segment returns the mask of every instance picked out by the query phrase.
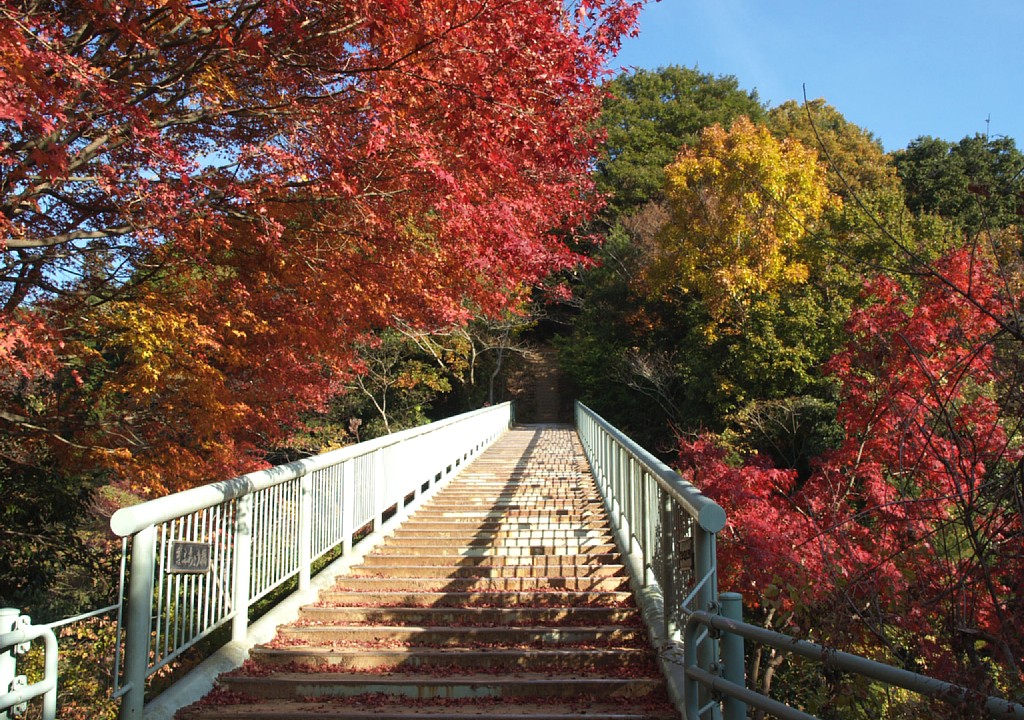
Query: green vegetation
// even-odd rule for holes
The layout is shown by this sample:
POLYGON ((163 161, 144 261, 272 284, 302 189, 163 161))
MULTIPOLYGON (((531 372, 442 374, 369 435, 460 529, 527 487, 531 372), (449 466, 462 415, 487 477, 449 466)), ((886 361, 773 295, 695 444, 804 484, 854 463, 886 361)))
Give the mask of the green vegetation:
MULTIPOLYGON (((1019 481, 1024 340, 1019 319, 1024 296, 1019 219, 1024 211, 1024 157, 1009 138, 967 137, 957 143, 923 137, 889 156, 868 132, 820 100, 763 109, 732 80, 667 68, 614 79, 603 122, 609 129, 609 147, 597 169, 599 185, 611 194, 597 266, 582 275, 576 290, 582 304, 571 328, 560 340, 561 356, 584 401, 668 460, 727 509, 731 520, 719 543, 721 587, 743 592, 757 622, 1018 700, 1024 689, 1024 611, 1020 543, 1024 541, 1024 506, 1019 481)), ((920 704, 913 697, 791 666, 779 655, 752 649, 750 684, 825 717, 961 717, 956 709, 920 704)))
MULTIPOLYGON (((41 8, 20 13, 21 27, 60 27, 53 37, 95 36, 54 50, 15 30, 0 41, 28 69, 0 79, 16 97, 28 88, 50 97, 0 125, 6 183, 0 216, 0 489, 4 494, 0 600, 46 622, 110 603, 118 553, 103 524, 113 509, 136 499, 363 440, 509 397, 505 381, 530 337, 547 337, 555 317, 564 323, 554 343, 580 399, 665 459, 726 507, 733 521, 721 537, 723 589, 742 590, 758 622, 1005 696, 1024 694, 1024 490, 1024 329, 1024 156, 1010 138, 919 139, 893 153, 823 100, 767 107, 735 79, 677 67, 629 72, 598 88, 599 58, 630 25, 630 2, 606 0, 608 23, 581 34, 552 18, 548 5, 528 2, 533 21, 503 6, 426 37, 417 25, 364 36, 340 8, 326 4, 307 43, 280 43, 276 16, 260 16, 237 43, 263 55, 280 87, 256 82, 225 48, 212 53, 205 38, 226 38, 219 13, 137 25, 156 36, 118 46, 115 15, 83 6, 58 17, 41 8), (208 105, 182 114, 179 101, 163 100, 162 74, 208 105), (210 142, 233 148, 230 167, 198 169, 210 142), (59 74, 81 63, 93 89, 69 94, 59 74), (531 52, 500 53, 509 25, 534 39, 531 52), (160 59, 167 66, 133 76, 160 44, 181 49, 160 59), (323 57, 345 58, 343 72, 311 76, 323 57), (72 173, 68 159, 90 141, 97 149, 72 173), (206 30, 177 37, 175 28, 205 24, 206 30), (476 48, 481 66, 466 65, 466 48, 476 48), (31 74, 62 57, 63 70, 31 74), (118 132, 96 129, 117 115, 118 132), (116 114, 96 98, 118 98, 116 114), (475 92, 448 92, 462 80, 475 92)), ((752 684, 827 717, 909 717, 922 711, 912 698, 790 667, 778 656, 752 650, 752 684)), ((82 642, 65 654, 68 718, 110 710, 86 668, 105 663, 115 638, 107 620, 96 620, 66 631, 82 642)))

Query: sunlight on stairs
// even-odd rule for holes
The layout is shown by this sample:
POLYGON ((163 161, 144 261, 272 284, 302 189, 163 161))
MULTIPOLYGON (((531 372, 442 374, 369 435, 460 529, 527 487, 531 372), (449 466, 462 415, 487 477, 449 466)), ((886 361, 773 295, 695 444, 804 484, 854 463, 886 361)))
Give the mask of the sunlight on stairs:
POLYGON ((627 720, 675 718, 611 536, 602 505, 574 430, 559 426, 534 426, 511 430, 405 522, 387 540, 291 624, 280 628, 274 642, 253 649, 245 668, 220 678, 219 688, 201 702, 178 713, 177 720, 345 718, 499 718, 627 720))

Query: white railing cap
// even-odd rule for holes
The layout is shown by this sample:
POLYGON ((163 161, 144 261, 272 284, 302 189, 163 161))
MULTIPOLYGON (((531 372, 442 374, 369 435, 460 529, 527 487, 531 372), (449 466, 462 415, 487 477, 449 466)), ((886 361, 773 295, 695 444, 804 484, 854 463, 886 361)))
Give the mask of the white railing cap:
POLYGON ((688 512, 691 517, 707 532, 717 533, 725 527, 727 518, 725 511, 718 503, 701 493, 699 489, 687 481, 682 476, 581 402, 576 404, 609 434, 617 443, 623 447, 655 477, 659 485, 688 512))
POLYGON ((509 403, 502 403, 403 431, 286 464, 248 473, 234 478, 201 486, 117 510, 110 519, 110 527, 115 534, 121 537, 132 535, 147 527, 178 518, 302 476, 373 452, 418 436, 429 434, 484 414, 508 411, 509 403))

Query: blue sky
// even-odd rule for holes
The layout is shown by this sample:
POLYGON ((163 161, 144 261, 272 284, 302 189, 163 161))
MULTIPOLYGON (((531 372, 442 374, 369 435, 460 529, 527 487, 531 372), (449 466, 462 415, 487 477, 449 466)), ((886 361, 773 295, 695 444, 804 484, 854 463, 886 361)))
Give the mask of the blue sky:
POLYGON ((756 89, 761 99, 773 106, 790 99, 802 99, 805 84, 808 98, 823 97, 850 121, 872 132, 889 151, 904 147, 917 136, 928 135, 954 141, 976 133, 1008 136, 1024 147, 1024 0, 666 0, 652 1, 641 14, 639 37, 627 40, 611 67, 655 68, 672 64, 696 68, 715 75, 734 75, 744 89, 756 89))

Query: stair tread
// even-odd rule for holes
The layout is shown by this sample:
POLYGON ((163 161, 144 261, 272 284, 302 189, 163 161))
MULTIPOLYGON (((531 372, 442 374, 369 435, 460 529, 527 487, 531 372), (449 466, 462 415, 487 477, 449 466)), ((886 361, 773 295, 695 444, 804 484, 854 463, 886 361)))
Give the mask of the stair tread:
MULTIPOLYGON (((569 682, 576 684, 601 684, 609 681, 622 682, 623 679, 612 676, 561 674, 554 676, 550 673, 516 671, 510 677, 491 673, 471 673, 461 674, 455 677, 439 676, 429 673, 387 673, 387 677, 395 677, 397 682, 404 684, 464 684, 468 682, 501 685, 527 682, 531 683, 550 684, 569 682)), ((272 680, 301 684, 309 682, 309 673, 284 671, 254 676, 235 676, 230 680, 245 683, 264 683, 272 680)), ((361 672, 319 672, 314 674, 319 682, 345 683, 364 683, 370 680, 376 680, 377 676, 361 672)), ((629 679, 644 682, 660 682, 660 679, 640 678, 629 679)))
POLYGON ((485 705, 464 700, 435 702, 428 700, 402 702, 402 707, 390 708, 377 697, 374 704, 366 707, 353 706, 349 697, 344 702, 316 701, 277 701, 243 704, 232 698, 237 704, 229 705, 223 704, 213 708, 216 717, 227 720, 249 718, 265 720, 304 720, 308 718, 323 718, 341 720, 372 717, 376 720, 409 720, 414 717, 423 720, 440 720, 444 718, 458 718, 462 720, 572 720, 678 720, 678 715, 672 708, 654 705, 648 709, 636 707, 635 701, 627 705, 592 701, 578 701, 566 707, 553 706, 548 703, 524 703, 520 701, 505 703, 492 702, 485 705))
MULTIPOLYGON (((633 655, 650 652, 647 647, 581 647, 577 646, 533 648, 498 648, 494 647, 482 648, 413 646, 398 648, 374 648, 370 650, 375 654, 400 656, 433 654, 440 656, 477 655, 486 656, 541 655, 563 657, 571 657, 579 655, 593 655, 608 656, 633 655)), ((262 655, 280 654, 285 655, 360 655, 367 652, 367 648, 357 647, 336 647, 312 645, 292 645, 284 647, 257 646, 252 649, 252 653, 262 655)))
POLYGON ((263 718, 270 720, 339 719, 478 718, 492 720, 632 720, 677 718, 658 670, 603 505, 575 435, 569 427, 546 427, 508 433, 466 467, 357 565, 321 592, 317 602, 302 607, 297 621, 279 628, 275 641, 252 648, 247 666, 221 678, 224 703, 185 711, 178 720, 263 718))
POLYGON ((600 615, 610 614, 636 616, 635 608, 623 608, 603 606, 564 606, 508 608, 476 607, 453 608, 437 607, 399 606, 387 608, 378 608, 361 605, 317 605, 304 605, 300 610, 302 616, 324 614, 339 614, 348 611, 368 612, 372 611, 385 612, 404 612, 426 616, 434 615, 441 616, 450 616, 456 611, 471 617, 482 617, 512 615, 519 617, 531 615, 549 616, 558 613, 575 616, 600 615))

